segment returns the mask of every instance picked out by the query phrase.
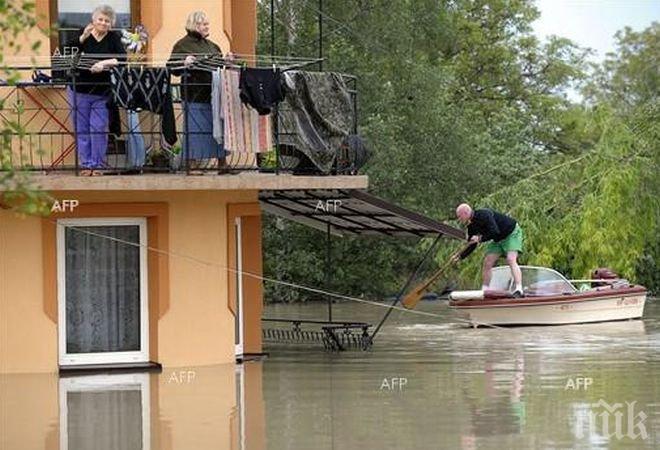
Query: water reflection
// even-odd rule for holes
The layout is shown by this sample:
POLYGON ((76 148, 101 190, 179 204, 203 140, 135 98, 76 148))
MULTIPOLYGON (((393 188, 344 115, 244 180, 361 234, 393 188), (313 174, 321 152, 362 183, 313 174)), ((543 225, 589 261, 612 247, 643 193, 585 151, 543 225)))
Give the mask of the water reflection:
MULTIPOLYGON (((264 392, 266 403, 268 448, 335 449, 377 448, 382 449, 527 449, 660 448, 660 306, 653 302, 647 306, 646 320, 569 326, 474 330, 452 321, 451 313, 441 303, 426 303, 421 307, 442 317, 432 318, 395 312, 372 351, 330 354, 270 344, 271 356, 264 366, 264 392), (592 428, 587 421, 591 412, 599 414, 605 410, 592 406, 601 400, 613 404, 636 401, 636 412, 643 411, 649 416, 643 421, 648 437, 631 439, 625 435, 629 419, 622 417, 622 437, 614 436, 613 426, 604 434, 600 417, 592 428), (406 384, 383 389, 383 379, 406 378, 406 384), (593 379, 585 389, 584 378, 593 379)), ((377 321, 383 314, 368 307, 339 305, 333 313, 337 320, 377 321)), ((319 318, 325 315, 325 306, 275 306, 266 311, 273 316, 319 318)))
POLYGON ((266 448, 265 437, 261 362, 252 362, 237 366, 231 364, 219 366, 181 368, 160 373, 114 374, 62 377, 53 374, 7 375, 0 378, 3 405, 1 417, 0 449, 114 450, 205 449, 259 450, 266 448))
MULTIPOLYGON (((372 351, 335 354, 303 347, 270 345, 271 357, 263 362, 165 370, 159 374, 124 374, 65 378, 47 374, 1 375, 0 449, 198 450, 363 449, 579 449, 622 448, 649 449, 660 448, 660 304, 649 303, 645 320, 585 325, 507 329, 473 329, 451 322, 451 314, 439 303, 422 304, 422 309, 440 314, 440 319, 395 312, 372 351), (609 417, 609 430, 604 430, 602 420, 607 408, 621 404, 609 417), (625 402, 635 402, 632 416, 625 402)), ((361 306, 342 305, 333 312, 339 320, 378 321, 383 311, 361 306)), ((325 305, 270 307, 268 313, 278 317, 324 317, 325 305)))
POLYGON ((59 385, 60 413, 60 449, 85 449, 90 448, 113 449, 151 449, 149 377, 146 373, 137 375, 102 375, 61 379, 59 385))

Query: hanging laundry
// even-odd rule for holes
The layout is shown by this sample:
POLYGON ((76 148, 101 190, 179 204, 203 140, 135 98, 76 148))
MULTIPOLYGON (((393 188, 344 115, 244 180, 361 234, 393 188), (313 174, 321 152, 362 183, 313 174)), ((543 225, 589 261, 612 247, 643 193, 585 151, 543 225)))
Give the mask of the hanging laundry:
POLYGON ((219 81, 222 87, 220 95, 221 102, 219 110, 223 125, 224 146, 229 151, 244 154, 249 153, 253 154, 270 151, 272 147, 272 122, 269 115, 261 115, 255 110, 243 104, 240 97, 240 75, 238 71, 226 69, 220 72, 219 81))
POLYGON ((229 151, 243 153, 247 151, 245 145, 243 121, 243 106, 240 99, 239 86, 239 74, 237 71, 224 69, 221 77, 223 85, 222 92, 222 115, 224 118, 224 142, 225 148, 229 151))
POLYGON ((212 77, 211 103, 213 122, 213 136, 218 144, 223 145, 224 143, 224 121, 222 103, 222 88, 223 84, 222 79, 222 72, 220 67, 213 72, 212 77))
POLYGON ((271 116, 269 115, 267 116, 259 116, 259 152, 268 152, 272 150, 273 144, 273 138, 272 123, 271 116))
POLYGON ((322 173, 329 173, 333 168, 337 156, 345 139, 353 132, 355 113, 350 93, 341 74, 328 72, 286 71, 284 75, 286 94, 286 99, 279 111, 279 130, 281 134, 280 144, 295 148, 309 159, 322 173))
POLYGON ((251 106, 257 110, 260 115, 265 115, 270 114, 275 105, 285 99, 285 92, 283 88, 280 69, 268 69, 242 68, 240 75, 240 80, 239 87, 241 100, 246 104, 251 106))
POLYGON ((162 134, 168 144, 173 145, 177 139, 173 105, 170 84, 170 71, 166 68, 152 68, 129 66, 113 67, 111 73, 111 84, 113 99, 118 106, 133 111, 144 109, 162 115, 162 134))

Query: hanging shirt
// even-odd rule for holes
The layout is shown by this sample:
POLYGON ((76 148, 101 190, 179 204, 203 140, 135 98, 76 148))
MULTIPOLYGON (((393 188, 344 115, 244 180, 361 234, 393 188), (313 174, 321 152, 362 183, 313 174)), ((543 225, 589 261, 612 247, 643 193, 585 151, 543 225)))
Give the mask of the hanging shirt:
POLYGON ((270 114, 273 107, 285 98, 285 92, 282 85, 281 74, 280 70, 247 68, 241 69, 239 88, 242 102, 251 106, 258 111, 259 115, 265 115, 270 114))
POLYGON ((168 68, 148 68, 137 66, 112 67, 111 76, 111 82, 113 99, 118 106, 130 110, 147 110, 162 115, 162 134, 168 144, 172 145, 177 141, 174 113, 170 85, 170 74, 168 68))
POLYGON ((88 36, 81 44, 79 39, 85 29, 80 29, 80 31, 69 41, 64 45, 70 49, 74 49, 77 54, 78 61, 78 65, 82 67, 76 74, 75 83, 75 92, 99 95, 108 95, 110 92, 110 71, 103 71, 99 73, 93 73, 88 69, 96 62, 112 58, 114 54, 119 61, 123 60, 126 53, 119 34, 113 31, 109 31, 101 40, 97 40, 93 35, 88 36))

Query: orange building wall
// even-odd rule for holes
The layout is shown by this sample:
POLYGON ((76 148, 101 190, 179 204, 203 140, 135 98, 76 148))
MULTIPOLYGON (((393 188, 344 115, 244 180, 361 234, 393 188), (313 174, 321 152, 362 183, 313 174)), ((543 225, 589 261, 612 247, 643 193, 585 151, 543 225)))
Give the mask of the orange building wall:
MULTIPOLYGON (((174 43, 185 35, 185 22, 189 13, 199 10, 203 11, 209 16, 211 28, 210 39, 218 44, 224 52, 244 53, 253 54, 257 37, 256 22, 256 0, 196 0, 188 1, 140 0, 140 18, 150 35, 148 52, 157 61, 169 56, 174 43)), ((50 0, 36 0, 36 12, 38 19, 38 27, 25 36, 20 36, 17 40, 25 49, 35 42, 40 41, 41 45, 37 53, 38 56, 48 56, 52 54, 50 40, 46 30, 57 18, 51 16, 50 0)), ((94 5, 90 4, 90 16, 94 5)))
MULTIPOLYGON (((157 338, 152 334, 152 341, 157 340, 157 349, 152 346, 151 357, 167 367, 234 362, 234 316, 230 308, 226 269, 228 261, 227 205, 235 203, 251 203, 257 209, 257 191, 94 192, 51 193, 57 199, 77 199, 86 208, 103 209, 103 204, 112 204, 103 215, 117 216, 116 203, 163 203, 167 205, 169 218, 167 231, 170 255, 167 262, 168 300, 149 298, 151 306, 159 302, 159 311, 150 310, 151 327, 157 326, 157 338)), ((56 371, 58 358, 57 339, 56 293, 49 291, 54 284, 53 269, 55 263, 44 263, 44 254, 41 219, 32 217, 18 217, 5 210, 0 210, 0 295, 1 340, 0 371, 7 373, 18 372, 56 371)), ((249 288, 251 306, 246 308, 247 332, 252 337, 250 347, 253 352, 260 352, 261 289, 257 286, 249 288)), ((261 266, 260 227, 248 221, 245 240, 251 246, 245 260, 254 269, 261 266)), ((158 287, 150 286, 150 292, 157 291, 158 287)))

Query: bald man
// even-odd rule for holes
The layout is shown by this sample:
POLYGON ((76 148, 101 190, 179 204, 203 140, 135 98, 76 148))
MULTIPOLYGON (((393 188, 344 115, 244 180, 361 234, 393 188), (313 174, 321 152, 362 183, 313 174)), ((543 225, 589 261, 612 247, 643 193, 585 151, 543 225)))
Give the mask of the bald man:
POLYGON ((510 268, 515 285, 513 295, 515 297, 522 297, 523 293, 521 270, 517 261, 517 257, 522 251, 524 238, 522 229, 514 218, 487 208, 473 210, 470 205, 463 203, 456 208, 456 215, 459 221, 467 226, 468 239, 472 242, 480 243, 489 241, 484 259, 482 275, 483 281, 482 290, 488 290, 492 275, 492 269, 499 258, 504 255, 510 268))

